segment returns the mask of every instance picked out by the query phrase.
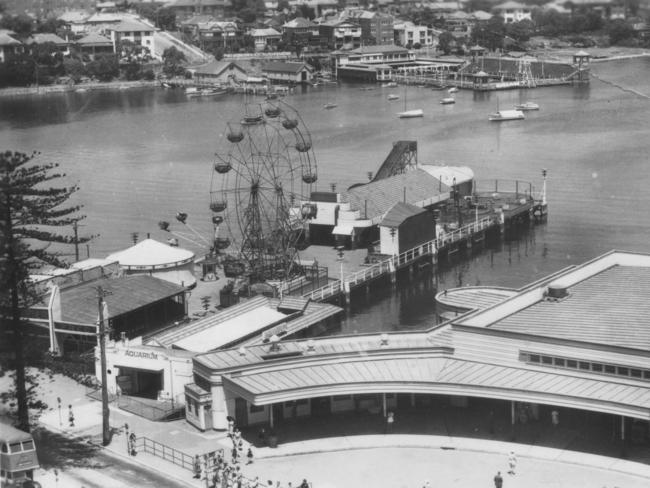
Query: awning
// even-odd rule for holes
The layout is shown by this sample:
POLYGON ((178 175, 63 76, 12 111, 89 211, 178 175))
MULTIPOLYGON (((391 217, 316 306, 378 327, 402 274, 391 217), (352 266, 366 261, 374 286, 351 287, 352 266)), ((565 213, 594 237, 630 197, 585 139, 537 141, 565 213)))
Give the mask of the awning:
POLYGON ((352 235, 354 228, 352 225, 339 225, 334 227, 332 231, 333 234, 342 235, 352 235))

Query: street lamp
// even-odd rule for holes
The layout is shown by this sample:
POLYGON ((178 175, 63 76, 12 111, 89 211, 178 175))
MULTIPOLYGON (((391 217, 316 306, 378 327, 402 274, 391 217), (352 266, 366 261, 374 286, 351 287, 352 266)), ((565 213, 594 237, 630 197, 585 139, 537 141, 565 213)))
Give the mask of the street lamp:
POLYGON ((341 288, 343 291, 344 276, 343 272, 344 252, 345 247, 343 246, 338 246, 334 249, 336 249, 338 258, 336 259, 339 261, 340 265, 340 278, 341 288))

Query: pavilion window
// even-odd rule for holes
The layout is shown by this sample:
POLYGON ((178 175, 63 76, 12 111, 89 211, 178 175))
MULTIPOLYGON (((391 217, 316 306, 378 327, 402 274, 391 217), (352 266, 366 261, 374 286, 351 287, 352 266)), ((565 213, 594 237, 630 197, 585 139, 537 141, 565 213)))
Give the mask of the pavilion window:
POLYGON ((547 356, 542 356, 542 363, 545 364, 549 364, 549 366, 553 362, 551 357, 547 356))
POLYGON ((562 358, 554 358, 554 364, 555 366, 564 367, 565 365, 565 360, 562 358))
POLYGON ((650 379, 650 370, 645 370, 644 369, 643 374, 644 379, 650 379))
POLYGON ((604 372, 610 374, 616 374, 616 367, 611 365, 604 365, 604 372))
POLYGON ((637 369, 630 369, 630 376, 636 378, 641 378, 642 374, 641 370, 637 369))
POLYGON ((587 362, 580 361, 579 364, 579 369, 584 370, 590 370, 590 364, 591 363, 587 362))
POLYGON ((570 368, 577 368, 577 361, 573 360, 567 360, 567 367, 570 368))
POLYGON ((592 371, 597 372, 602 372, 603 370, 603 365, 598 363, 593 363, 592 366, 592 371))
POLYGON ((617 370, 618 375, 627 376, 629 376, 629 368, 623 367, 618 367, 617 370))

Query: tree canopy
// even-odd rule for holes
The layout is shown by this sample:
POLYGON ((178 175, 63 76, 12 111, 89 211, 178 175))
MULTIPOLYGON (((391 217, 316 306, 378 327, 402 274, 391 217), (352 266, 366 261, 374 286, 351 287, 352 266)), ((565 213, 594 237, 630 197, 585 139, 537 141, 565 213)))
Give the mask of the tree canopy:
MULTIPOLYGON (((76 185, 57 187, 51 186, 52 182, 59 180, 66 175, 57 172, 58 164, 32 164, 38 153, 29 154, 7 151, 0 154, 0 249, 4 250, 0 258, 0 323, 4 342, 11 345, 10 350, 14 354, 9 366, 15 370, 15 389, 17 404, 18 427, 29 432, 29 413, 28 390, 26 386, 22 313, 36 301, 33 285, 28 279, 29 274, 46 264, 62 267, 67 266, 58 252, 51 250, 49 246, 54 243, 75 244, 73 237, 59 233, 56 228, 71 227, 84 218, 79 212, 81 205, 67 205, 68 200, 78 189, 76 185)), ((79 238, 76 243, 87 242, 90 238, 79 238)))

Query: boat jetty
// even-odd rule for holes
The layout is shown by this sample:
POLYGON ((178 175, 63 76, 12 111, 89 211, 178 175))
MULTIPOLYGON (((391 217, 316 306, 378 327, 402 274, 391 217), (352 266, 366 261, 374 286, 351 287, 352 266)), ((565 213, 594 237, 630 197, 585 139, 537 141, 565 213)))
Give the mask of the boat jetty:
MULTIPOLYGON (((318 208, 309 225, 310 243, 325 246, 331 256, 333 247, 337 250, 340 260, 344 260, 346 253, 366 254, 355 271, 336 273, 336 264, 332 263, 337 278, 330 277, 326 285, 315 288, 306 277, 281 283, 281 295, 293 294, 316 301, 339 301, 344 305, 349 303, 352 292, 357 288, 370 287, 377 283, 395 283, 397 274, 402 270, 412 271, 425 267, 435 266, 439 260, 481 245, 488 239, 498 239, 512 231, 544 221, 547 215, 546 186, 546 170, 543 174, 542 190, 537 191, 532 183, 516 180, 475 181, 471 168, 417 164, 417 141, 397 141, 376 174, 366 183, 353 185, 345 191, 313 192, 310 201, 303 204, 318 208)), ((326 256, 315 257, 320 264, 327 262, 326 256)), ((319 253, 309 248, 303 255, 319 253)))

